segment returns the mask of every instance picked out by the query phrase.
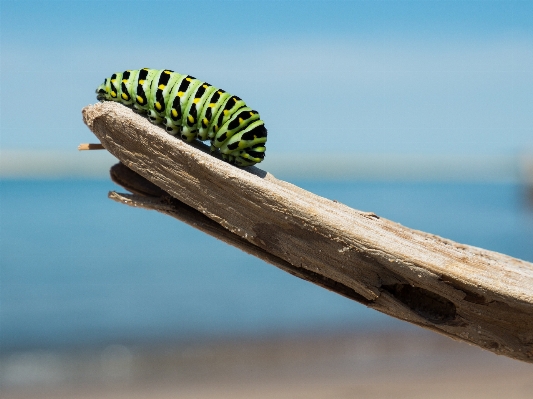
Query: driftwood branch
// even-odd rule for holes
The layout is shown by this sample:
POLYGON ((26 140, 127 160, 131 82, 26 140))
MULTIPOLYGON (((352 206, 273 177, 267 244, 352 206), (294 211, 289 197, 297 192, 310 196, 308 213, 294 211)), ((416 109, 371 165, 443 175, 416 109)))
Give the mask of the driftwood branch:
POLYGON ((204 215, 202 223, 192 222, 199 228, 228 242, 304 279, 309 280, 387 314, 503 355, 533 363, 533 264, 497 253, 457 243, 433 235, 410 229, 371 213, 360 212, 344 205, 315 195, 283 181, 255 167, 240 169, 223 162, 204 152, 201 144, 191 146, 166 134, 163 130, 120 104, 106 102, 83 109, 84 121, 100 140, 103 146, 124 164, 184 204, 152 200, 124 196, 120 199, 161 211, 184 220, 187 213, 199 221, 198 211, 204 215))
POLYGON ((163 190, 131 170, 120 162, 110 169, 111 180, 135 194, 118 193, 113 191, 109 193, 108 197, 113 200, 134 207, 157 211, 173 217, 203 232, 281 269, 295 276, 308 281, 356 301, 366 303, 366 300, 349 287, 316 273, 300 267, 296 267, 287 262, 226 229, 200 212, 171 196, 163 190))

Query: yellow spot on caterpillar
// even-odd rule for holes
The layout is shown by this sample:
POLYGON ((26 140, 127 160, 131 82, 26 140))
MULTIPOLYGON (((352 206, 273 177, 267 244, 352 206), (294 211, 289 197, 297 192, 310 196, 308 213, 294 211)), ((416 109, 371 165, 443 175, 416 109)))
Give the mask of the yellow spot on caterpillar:
POLYGON ((111 82, 115 83, 116 81, 116 79, 112 79, 111 82))
POLYGON ((146 80, 141 80, 143 79, 139 80, 139 85, 144 85, 145 81, 146 80))
POLYGON ((209 121, 207 120, 209 119, 205 118, 201 121, 206 125, 207 125, 209 121))
POLYGON ((229 110, 225 110, 223 111, 224 115, 227 115, 228 111, 229 110))
POLYGON ((184 93, 181 91, 180 90, 177 94, 178 97, 182 97, 184 93))
POLYGON ((143 68, 143 70, 148 71, 150 69, 148 68, 143 68))
POLYGON ((194 123, 194 117, 190 115, 188 116, 188 120, 190 123, 194 123))
POLYGON ((164 73, 168 74, 172 73, 170 71, 166 70, 165 69, 164 73))
POLYGON ((190 78, 186 78, 186 80, 190 82, 192 79, 190 78))
POLYGON ((127 94, 126 93, 122 93, 122 97, 124 100, 128 100, 129 98, 127 94))
POLYGON ((163 84, 161 84, 157 87, 161 90, 164 90, 166 86, 163 84))
POLYGON ((219 95, 224 94, 220 91, 218 91, 218 93, 219 95))
POLYGON ((111 91, 111 95, 112 97, 116 97, 117 95, 115 91, 111 91))
POLYGON ((138 103, 142 104, 143 102, 143 98, 139 96, 136 97, 138 103))
POLYGON ((253 116, 255 114, 252 112, 250 112, 250 116, 253 116))
POLYGON ((158 110, 161 110, 161 106, 160 102, 156 102, 155 105, 158 110))
POLYGON ((175 118, 176 116, 177 118, 178 114, 176 109, 172 109, 172 114, 175 118))
POLYGON ((236 102, 238 101, 237 98, 234 97, 233 99, 235 103, 236 102))
POLYGON ((204 83, 203 88, 207 88, 208 86, 209 85, 205 84, 204 83))
POLYGON ((127 83, 128 81, 128 79, 123 79, 122 81, 123 83, 127 83))
POLYGON ((245 121, 241 118, 238 119, 240 124, 241 124, 245 121))
POLYGON ((193 101, 194 104, 197 104, 200 100, 200 98, 195 98, 193 101))
POLYGON ((209 107, 213 108, 216 104, 215 103, 211 103, 210 102, 209 107))

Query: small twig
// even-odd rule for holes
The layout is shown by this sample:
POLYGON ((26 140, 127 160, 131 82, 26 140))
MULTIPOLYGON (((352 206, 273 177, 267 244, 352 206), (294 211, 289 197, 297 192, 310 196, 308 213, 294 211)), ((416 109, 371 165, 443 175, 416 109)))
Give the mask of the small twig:
POLYGON ((410 229, 371 213, 365 213, 315 195, 291 184, 276 179, 271 175, 255 167, 240 169, 219 160, 177 139, 120 104, 106 102, 83 109, 84 121, 109 151, 127 166, 177 199, 195 209, 240 238, 306 273, 313 273, 353 291, 360 302, 379 311, 503 355, 533 363, 533 264, 501 254, 461 244, 426 233, 410 229))
POLYGON ((106 148, 101 144, 100 143, 96 144, 83 143, 78 146, 78 150, 80 151, 85 150, 102 150, 106 148))

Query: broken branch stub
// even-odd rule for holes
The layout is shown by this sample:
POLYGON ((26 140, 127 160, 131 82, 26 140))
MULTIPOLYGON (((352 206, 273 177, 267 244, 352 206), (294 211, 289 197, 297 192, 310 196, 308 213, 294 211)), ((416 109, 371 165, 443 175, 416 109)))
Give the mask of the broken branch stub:
POLYGON ((255 167, 239 169, 205 153, 199 145, 192 146, 167 134, 163 130, 120 104, 107 102, 86 107, 83 111, 84 121, 99 139, 104 147, 131 169, 187 205, 197 210, 236 235, 296 268, 304 269, 353 290, 359 300, 370 307, 395 317, 513 358, 533 363, 533 264, 501 254, 457 243, 426 233, 410 229, 370 213, 362 212, 318 196, 280 180, 255 167))

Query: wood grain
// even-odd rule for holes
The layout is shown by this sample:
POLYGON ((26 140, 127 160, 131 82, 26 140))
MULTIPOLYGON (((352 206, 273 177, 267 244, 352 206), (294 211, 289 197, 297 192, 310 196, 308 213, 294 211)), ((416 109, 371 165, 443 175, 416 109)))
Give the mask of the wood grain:
POLYGON ((207 154, 201 145, 190 145, 169 135, 129 109, 117 103, 106 102, 84 108, 83 115, 86 124, 100 140, 103 146, 128 167, 185 204, 199 211, 229 231, 297 269, 303 269, 354 291, 359 301, 379 311, 503 355, 533 363, 533 264, 501 254, 461 244, 430 234, 410 229, 371 213, 361 212, 334 201, 323 198, 280 180, 255 167, 239 169, 207 154))
POLYGON ((200 212, 178 200, 156 186, 121 163, 117 163, 110 169, 111 180, 135 194, 126 194, 113 191, 109 193, 108 197, 115 201, 132 207, 158 211, 175 218, 205 233, 279 268, 293 275, 358 302, 367 303, 365 299, 350 288, 316 273, 300 267, 296 267, 287 262, 226 229, 200 212))

